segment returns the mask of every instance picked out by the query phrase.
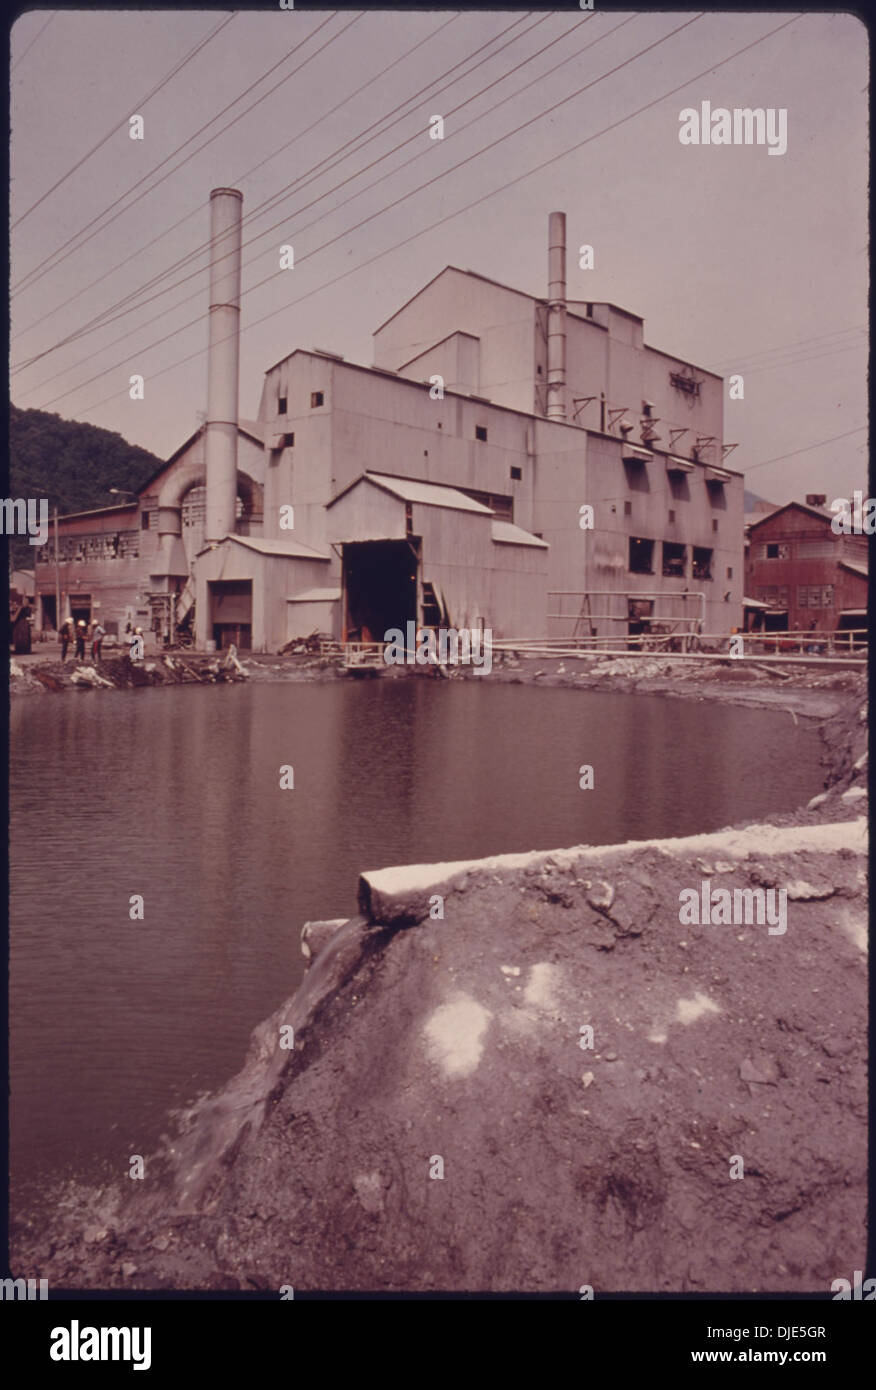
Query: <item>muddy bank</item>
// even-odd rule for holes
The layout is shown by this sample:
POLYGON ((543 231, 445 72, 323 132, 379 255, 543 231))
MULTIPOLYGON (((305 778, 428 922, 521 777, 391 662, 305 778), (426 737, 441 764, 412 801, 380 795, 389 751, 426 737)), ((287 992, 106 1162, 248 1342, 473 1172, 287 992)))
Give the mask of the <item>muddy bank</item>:
POLYGON ((813 804, 775 822, 696 837, 364 873, 357 919, 310 927, 305 940, 313 962, 299 992, 256 1030, 246 1065, 228 1086, 197 1108, 162 1154, 147 1159, 145 1181, 71 1194, 52 1230, 13 1226, 14 1267, 38 1269, 57 1286, 156 1288, 456 1290, 550 1289, 727 1291, 829 1290, 831 1279, 864 1265, 866 1194, 866 710, 849 694, 829 722, 830 786, 813 804), (786 930, 772 933, 767 922, 681 924, 679 894, 706 881, 715 889, 786 893, 786 930))
MULTIPOLYGON (((860 668, 766 667, 754 659, 719 659, 703 663, 670 658, 548 658, 496 653, 489 675, 477 675, 472 668, 460 667, 452 680, 485 680, 498 683, 662 694, 693 701, 709 699, 761 707, 784 708, 796 715, 825 719, 841 709, 843 696, 853 691, 866 698, 866 674, 860 668)), ((10 658, 10 694, 12 698, 77 691, 116 689, 196 682, 324 682, 350 679, 341 671, 339 658, 304 655, 240 654, 232 663, 224 656, 174 652, 149 657, 133 664, 126 655, 111 656, 99 664, 65 662, 36 653, 26 658, 10 658)), ((380 680, 435 679, 430 672, 420 667, 390 666, 380 673, 380 680)))

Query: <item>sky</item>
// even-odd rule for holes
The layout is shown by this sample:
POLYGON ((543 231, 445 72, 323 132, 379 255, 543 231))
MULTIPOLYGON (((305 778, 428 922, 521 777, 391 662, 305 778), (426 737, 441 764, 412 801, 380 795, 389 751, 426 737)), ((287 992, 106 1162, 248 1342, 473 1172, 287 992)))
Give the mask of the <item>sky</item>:
POLYGON ((646 343, 712 370, 743 375, 744 400, 725 399, 725 441, 739 444, 727 459, 754 492, 779 503, 817 491, 832 499, 867 487, 867 137, 869 53, 867 28, 849 14, 597 11, 591 12, 31 11, 17 20, 11 36, 12 401, 102 426, 166 458, 194 431, 206 406, 208 198, 214 186, 238 187, 245 196, 240 415, 256 417, 264 371, 296 347, 319 347, 370 365, 373 330, 448 263, 471 269, 538 296, 547 294, 547 217, 553 209, 568 213, 568 298, 614 302, 644 317, 646 343), (787 152, 771 156, 765 146, 681 144, 679 113, 706 100, 714 107, 761 107, 787 110, 787 152), (574 250, 593 246, 594 269, 580 269, 574 250), (129 377, 144 376, 144 399, 130 400, 129 377), (294 246, 294 269, 279 269, 280 246, 294 246), (143 116, 143 140, 130 139, 132 115, 143 116), (444 118, 444 139, 428 136, 434 115, 444 118))

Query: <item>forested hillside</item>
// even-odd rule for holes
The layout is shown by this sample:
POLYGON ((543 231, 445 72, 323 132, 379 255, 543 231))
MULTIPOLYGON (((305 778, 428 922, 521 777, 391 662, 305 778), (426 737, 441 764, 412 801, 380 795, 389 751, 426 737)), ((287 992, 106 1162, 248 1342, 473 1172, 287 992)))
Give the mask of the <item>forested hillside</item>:
MULTIPOLYGON (((47 498, 50 510, 57 505, 61 513, 84 510, 126 500, 110 493, 109 488, 136 489, 157 469, 162 461, 145 449, 130 444, 119 434, 82 422, 71 421, 54 414, 34 409, 20 409, 10 404, 8 496, 14 498, 47 498)), ((24 538, 12 538, 13 563, 24 568, 33 568, 33 549, 24 538)))

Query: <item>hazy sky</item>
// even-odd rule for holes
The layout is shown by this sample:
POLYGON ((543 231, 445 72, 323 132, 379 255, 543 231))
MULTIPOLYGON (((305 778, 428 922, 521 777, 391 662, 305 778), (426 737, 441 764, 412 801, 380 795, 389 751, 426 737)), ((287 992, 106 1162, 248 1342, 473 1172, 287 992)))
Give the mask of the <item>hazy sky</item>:
POLYGON ((281 224, 244 251, 240 414, 256 416, 264 370, 294 348, 319 346, 370 365, 372 331, 448 262, 541 296, 547 293, 547 213, 568 212, 569 298, 609 300, 644 316, 646 342, 716 371, 744 373, 745 400, 725 402, 725 440, 740 443, 729 459, 754 491, 779 502, 817 490, 832 498, 866 486, 867 162, 868 34, 852 15, 804 14, 769 38, 789 13, 640 13, 592 13, 236 13, 158 93, 144 100, 188 53, 229 18, 228 12, 29 12, 12 32, 12 286, 12 370, 104 314, 113 320, 13 375, 12 401, 107 427, 165 457, 186 438, 205 407, 208 195, 215 185, 241 188, 245 217, 296 179, 300 185, 271 211, 244 223, 244 241, 281 224), (764 146, 683 146, 678 139, 680 110, 707 100, 714 106, 787 109, 787 154, 770 156, 764 146), (581 271, 572 250, 593 244, 596 268, 581 271), (280 271, 278 252, 284 242, 295 246, 295 270, 280 271), (33 211, 27 210, 101 141, 100 147, 33 211), (129 400, 128 377, 145 376, 145 400, 129 400), (429 118, 444 115, 445 139, 428 139, 429 118), (129 116, 144 115, 145 139, 129 138, 129 116), (196 250, 199 255, 148 289, 144 285, 196 250), (572 99, 515 135, 509 133, 569 95, 572 99), (276 84, 275 90, 228 129, 223 129, 276 84), (682 24, 681 32, 629 62, 682 24), (411 143, 365 169, 412 135, 411 143))

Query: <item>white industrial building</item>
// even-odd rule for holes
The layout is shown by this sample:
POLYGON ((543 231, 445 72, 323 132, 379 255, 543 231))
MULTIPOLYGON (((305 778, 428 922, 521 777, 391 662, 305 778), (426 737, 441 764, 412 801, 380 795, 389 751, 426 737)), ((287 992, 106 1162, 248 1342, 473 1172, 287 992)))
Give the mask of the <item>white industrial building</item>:
MULTIPOLYGON (((325 351, 296 349, 266 372, 257 422, 238 420, 238 384, 241 194, 217 189, 211 195, 212 233, 207 422, 145 487, 130 511, 140 533, 135 584, 160 640, 172 640, 178 624, 193 621, 197 646, 213 642, 268 652, 317 630, 348 640, 381 640, 387 629, 417 624, 491 629, 495 637, 569 636, 589 632, 623 638, 651 620, 716 634, 741 626, 743 582, 743 476, 724 466, 722 378, 645 345, 642 318, 609 304, 568 301, 565 295, 565 216, 551 213, 548 296, 542 299, 448 266, 375 331, 372 368, 325 351)), ((119 583, 108 574, 88 580, 94 592, 119 583)), ((125 527, 126 509, 114 508, 112 525, 125 527)), ((107 555, 102 568, 119 567, 126 559, 107 555)))

